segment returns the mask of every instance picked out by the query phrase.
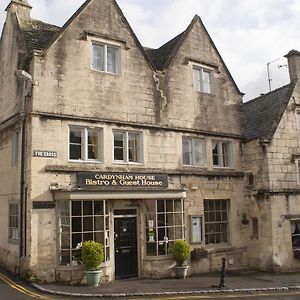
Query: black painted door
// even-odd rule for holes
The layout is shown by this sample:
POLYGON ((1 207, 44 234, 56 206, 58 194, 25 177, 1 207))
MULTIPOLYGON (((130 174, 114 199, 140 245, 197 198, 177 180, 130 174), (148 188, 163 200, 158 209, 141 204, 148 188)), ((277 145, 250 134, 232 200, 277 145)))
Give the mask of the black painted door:
POLYGON ((124 217, 120 218, 114 218, 114 228, 115 232, 114 236, 115 256, 115 278, 129 278, 138 276, 138 271, 137 248, 137 224, 136 217, 124 217))

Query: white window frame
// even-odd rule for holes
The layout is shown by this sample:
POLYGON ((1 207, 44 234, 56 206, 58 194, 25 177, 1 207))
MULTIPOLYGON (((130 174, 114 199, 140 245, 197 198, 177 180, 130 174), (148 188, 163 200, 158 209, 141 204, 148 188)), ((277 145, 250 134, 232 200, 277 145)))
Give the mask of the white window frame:
POLYGON ((143 137, 142 132, 137 131, 133 131, 121 130, 114 129, 112 132, 112 153, 113 161, 114 163, 133 164, 143 164, 144 155, 143 154, 143 137), (135 162, 129 161, 129 134, 134 134, 138 135, 139 139, 138 144, 138 152, 139 150, 138 156, 139 160, 135 162), (114 133, 123 134, 123 158, 125 159, 121 160, 115 159, 115 140, 114 133))
POLYGON ((8 210, 9 208, 8 217, 9 215, 8 222, 8 229, 9 227, 8 238, 9 242, 14 243, 18 243, 20 236, 19 227, 20 217, 19 208, 19 204, 17 203, 9 203, 9 205, 8 210))
POLYGON ((199 65, 195 65, 195 63, 192 67, 193 77, 193 85, 195 90, 204 93, 213 95, 214 93, 214 73, 213 69, 199 65), (205 77, 205 73, 209 75, 209 80, 208 85, 209 89, 207 91, 206 86, 204 81, 205 77))
POLYGON ((11 166, 17 166, 19 161, 19 155, 20 149, 19 151, 20 144, 19 146, 20 138, 20 131, 17 130, 12 132, 11 141, 11 166))
POLYGON ((212 140, 212 156, 213 168, 233 168, 233 146, 231 141, 221 140, 212 140), (230 156, 229 157, 229 161, 228 165, 224 166, 225 162, 223 158, 223 149, 222 145, 226 143, 229 147, 230 156), (217 144, 218 154, 218 160, 219 164, 217 165, 214 164, 214 156, 213 152, 214 146, 213 148, 213 143, 215 143, 217 144))
POLYGON ((103 129, 98 127, 86 127, 73 125, 69 125, 68 128, 68 160, 71 162, 87 162, 102 163, 103 161, 103 129), (79 159, 71 159, 70 156, 70 137, 71 129, 73 128, 81 131, 81 158, 79 159), (98 133, 98 148, 100 153, 98 153, 99 157, 98 159, 92 159, 88 158, 88 132, 91 131, 97 131, 98 133))
POLYGON ((121 72, 121 48, 120 44, 108 43, 102 40, 93 40, 95 39, 91 40, 91 69, 95 71, 111 74, 119 75, 121 72), (94 65, 94 45, 103 47, 103 55, 104 53, 103 61, 101 62, 103 65, 103 69, 99 68, 96 68, 98 67, 94 65), (107 58, 108 48, 111 48, 116 50, 116 72, 109 72, 108 69, 108 60, 107 58))
POLYGON ((207 156, 206 145, 206 141, 204 138, 192 137, 183 136, 182 139, 182 153, 183 165, 186 166, 190 166, 205 167, 207 164, 207 156), (189 161, 190 159, 190 164, 185 163, 184 160, 184 141, 189 141, 190 154, 189 161), (197 163, 196 154, 196 142, 201 142, 202 152, 202 158, 203 164, 199 163, 197 163))

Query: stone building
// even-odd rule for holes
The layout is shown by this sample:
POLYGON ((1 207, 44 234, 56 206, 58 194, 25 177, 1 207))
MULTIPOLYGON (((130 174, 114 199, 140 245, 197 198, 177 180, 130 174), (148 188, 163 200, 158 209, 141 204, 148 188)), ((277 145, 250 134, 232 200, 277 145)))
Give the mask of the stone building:
POLYGON ((287 55, 291 83, 262 96, 248 102, 243 105, 245 116, 245 133, 247 141, 243 144, 243 159, 247 179, 246 198, 251 223, 249 228, 248 251, 249 266, 270 271, 286 271, 300 269, 300 208, 299 204, 300 196, 300 174, 299 170, 300 146, 300 86, 297 80, 300 76, 300 52, 292 50, 287 55))
POLYGON ((102 268, 106 280, 132 277, 155 278, 171 276, 174 263, 169 252, 176 239, 187 239, 193 248, 189 273, 197 273, 218 270, 223 256, 227 256, 229 269, 247 266, 247 227, 241 224, 242 215, 246 212, 244 176, 241 153, 243 134, 242 96, 218 51, 199 17, 195 16, 186 30, 158 49, 143 48, 114 0, 87 0, 61 28, 30 18, 31 7, 27 0, 12 0, 6 9, 7 16, 0 42, 0 166, 0 264, 10 270, 47 281, 80 281, 83 268, 75 260, 80 241, 95 240, 105 245, 105 261, 102 268))

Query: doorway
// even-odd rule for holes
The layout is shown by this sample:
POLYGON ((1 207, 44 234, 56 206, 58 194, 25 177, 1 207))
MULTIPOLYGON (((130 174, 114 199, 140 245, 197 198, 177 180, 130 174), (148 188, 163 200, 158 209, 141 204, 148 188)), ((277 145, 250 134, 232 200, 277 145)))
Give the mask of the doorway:
POLYGON ((114 234, 115 268, 115 275, 116 279, 122 279, 134 277, 138 277, 138 264, 137 241, 137 223, 136 210, 134 214, 125 214, 129 211, 115 210, 114 225, 114 234))

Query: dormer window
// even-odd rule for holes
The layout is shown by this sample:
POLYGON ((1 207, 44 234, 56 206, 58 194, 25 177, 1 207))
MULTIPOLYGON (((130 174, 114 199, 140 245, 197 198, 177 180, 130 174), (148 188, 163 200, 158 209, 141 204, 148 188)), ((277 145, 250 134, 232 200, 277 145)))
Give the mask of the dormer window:
POLYGON ((194 89, 200 92, 211 94, 213 94, 213 70, 196 65, 194 65, 193 68, 193 75, 194 85, 194 89))
POLYGON ((111 45, 96 41, 92 41, 92 69, 98 71, 114 74, 119 74, 120 72, 120 47, 113 45, 111 45))

